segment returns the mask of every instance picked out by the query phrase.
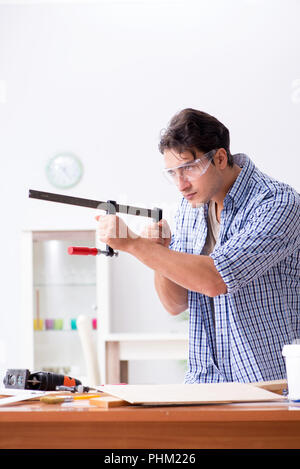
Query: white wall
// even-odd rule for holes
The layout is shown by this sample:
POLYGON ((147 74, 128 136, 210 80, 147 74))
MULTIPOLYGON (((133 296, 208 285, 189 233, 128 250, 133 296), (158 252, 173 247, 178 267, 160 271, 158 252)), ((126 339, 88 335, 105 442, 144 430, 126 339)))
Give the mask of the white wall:
POLYGON ((47 181, 44 168, 49 158, 59 151, 73 151, 82 159, 85 168, 84 177, 78 186, 65 193, 99 200, 114 199, 120 202, 165 207, 167 217, 171 216, 178 195, 164 181, 160 173, 163 161, 157 150, 159 133, 174 113, 185 107, 194 107, 215 115, 231 129, 232 152, 247 152, 261 169, 299 189, 300 56, 299 1, 295 0, 159 1, 150 0, 108 1, 92 2, 0 2, 0 135, 1 180, 0 189, 1 213, 1 259, 0 368, 17 366, 21 351, 18 346, 22 332, 19 326, 22 307, 20 299, 20 233, 23 228, 95 228, 94 213, 86 209, 27 199, 28 188, 57 192, 47 181))

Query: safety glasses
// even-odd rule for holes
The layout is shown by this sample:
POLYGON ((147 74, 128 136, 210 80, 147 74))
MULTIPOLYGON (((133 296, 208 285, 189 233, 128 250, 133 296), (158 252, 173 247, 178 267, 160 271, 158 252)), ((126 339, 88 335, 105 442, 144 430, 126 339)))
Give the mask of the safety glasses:
POLYGON ((200 158, 184 164, 175 167, 163 169, 163 173, 169 183, 174 184, 178 184, 179 178, 186 180, 191 181, 203 175, 207 170, 211 162, 211 161, 217 150, 211 150, 200 158))

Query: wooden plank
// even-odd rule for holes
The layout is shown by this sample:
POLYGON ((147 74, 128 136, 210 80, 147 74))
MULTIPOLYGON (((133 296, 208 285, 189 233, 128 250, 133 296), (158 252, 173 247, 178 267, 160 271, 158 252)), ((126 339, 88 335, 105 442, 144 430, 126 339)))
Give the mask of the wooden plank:
POLYGON ((236 383, 214 383, 192 384, 149 385, 104 385, 102 390, 114 396, 127 401, 133 404, 159 405, 182 404, 198 404, 221 403, 244 402, 252 402, 271 401, 284 399, 284 397, 261 388, 250 384, 234 382, 236 383))
POLYGON ((275 380, 258 382, 250 383, 252 384, 263 389, 268 390, 272 392, 277 393, 282 395, 283 393, 287 388, 287 380, 283 379, 281 380, 275 380))
POLYGON ((103 396, 105 397, 93 398, 89 400, 90 406, 91 405, 103 408, 109 408, 130 405, 127 401, 118 398, 113 396, 103 396))

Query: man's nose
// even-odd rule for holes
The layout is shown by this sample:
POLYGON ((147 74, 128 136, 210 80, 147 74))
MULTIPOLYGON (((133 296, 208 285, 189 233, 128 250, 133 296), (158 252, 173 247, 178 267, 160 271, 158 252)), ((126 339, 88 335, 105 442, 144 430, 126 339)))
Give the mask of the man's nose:
POLYGON ((178 188, 181 192, 188 188, 190 185, 190 181, 181 174, 178 174, 177 177, 177 186, 178 188))

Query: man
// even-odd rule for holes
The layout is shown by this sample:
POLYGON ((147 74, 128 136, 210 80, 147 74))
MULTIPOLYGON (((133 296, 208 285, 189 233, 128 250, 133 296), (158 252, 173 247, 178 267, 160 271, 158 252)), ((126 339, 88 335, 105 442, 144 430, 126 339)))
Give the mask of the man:
POLYGON ((189 333, 189 367, 185 379, 185 383, 240 381, 247 382, 281 379, 287 376, 281 348, 299 337, 300 329, 300 201, 299 194, 289 186, 272 179, 258 170, 250 159, 244 154, 231 155, 229 133, 226 127, 215 118, 203 112, 191 109, 185 109, 173 117, 160 142, 160 151, 164 155, 165 173, 168 179, 175 184, 183 196, 176 217, 176 229, 171 237, 166 221, 160 222, 161 234, 155 237, 152 227, 139 236, 129 230, 121 219, 112 215, 98 216, 100 239, 115 249, 126 251, 155 271, 155 287, 162 304, 172 314, 178 314, 190 307, 189 333), (125 230, 128 236, 121 235, 125 230))

